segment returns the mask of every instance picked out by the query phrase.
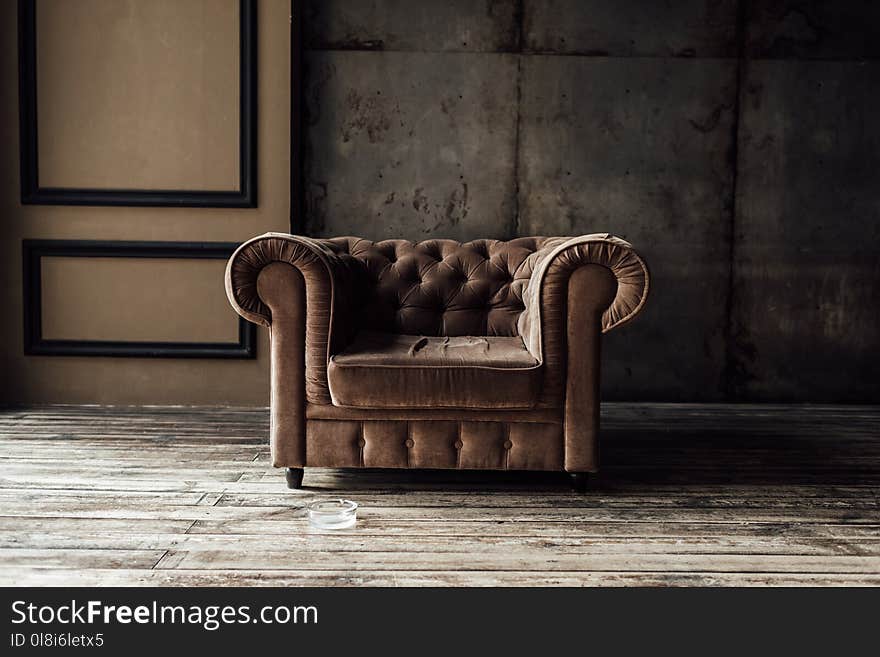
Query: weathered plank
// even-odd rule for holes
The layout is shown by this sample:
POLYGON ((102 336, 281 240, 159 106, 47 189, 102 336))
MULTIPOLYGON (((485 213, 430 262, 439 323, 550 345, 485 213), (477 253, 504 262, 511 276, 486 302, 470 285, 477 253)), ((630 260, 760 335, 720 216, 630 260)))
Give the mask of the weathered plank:
POLYGON ((43 518, 38 516, 22 517, 10 517, 0 516, 0 530, 3 540, 17 540, 19 535, 34 533, 43 535, 54 534, 84 535, 90 532, 102 534, 120 533, 143 534, 184 534, 194 525, 193 521, 182 520, 150 519, 135 520, 131 519, 96 518, 43 518))
POLYGON ((507 586, 512 587, 535 586, 590 586, 594 587, 655 586, 880 586, 880 575, 873 574, 805 573, 643 572, 541 572, 530 569, 523 571, 411 571, 405 569, 394 571, 341 570, 285 571, 211 570, 144 570, 106 569, 75 570, 31 568, 25 571, 0 567, 0 586, 172 586, 186 587, 205 586, 371 586, 375 587, 404 586, 507 586))
MULTIPOLYGON (((481 521, 491 520, 513 522, 664 522, 668 523, 681 522, 732 523, 750 522, 793 523, 800 522, 846 524, 877 524, 880 520, 876 515, 845 509, 824 508, 784 509, 751 507, 745 512, 736 509, 710 508, 643 509, 639 508, 535 508, 531 507, 471 508, 441 507, 388 507, 372 506, 359 510, 359 518, 365 521, 380 522, 391 520, 408 520, 426 523, 481 521)), ((10 499, 3 505, 3 514, 9 516, 140 518, 157 519, 241 519, 304 518, 306 510, 301 506, 194 506, 167 504, 159 508, 149 508, 140 503, 120 497, 104 504, 79 501, 56 501, 50 498, 41 502, 38 510, 32 502, 10 499)))
MULTIPOLYGON (((357 527, 351 530, 361 536, 433 536, 439 542, 450 536, 503 536, 551 538, 560 537, 583 538, 632 538, 647 537, 732 536, 858 538, 877 538, 880 534, 880 524, 776 523, 756 523, 745 520, 734 523, 676 522, 561 522, 536 519, 532 522, 486 521, 449 521, 441 523, 425 523, 417 521, 383 519, 380 523, 369 519, 359 519, 357 527)), ((301 518, 278 518, 267 520, 250 519, 238 520, 201 519, 194 522, 188 533, 228 534, 233 535, 279 535, 324 534, 328 531, 313 529, 301 518)))
POLYGON ((374 535, 355 532, 250 535, 244 534, 233 535, 165 533, 145 533, 141 531, 71 530, 63 531, 48 524, 48 531, 25 530, 10 534, 0 534, 0 548, 210 551, 260 554, 266 551, 321 554, 332 552, 394 552, 411 568, 420 561, 423 554, 480 552, 492 556, 515 554, 538 556, 553 553, 557 555, 679 555, 702 554, 755 555, 880 556, 880 538, 820 538, 765 535, 656 537, 652 538, 603 536, 597 538, 580 536, 534 537, 518 535, 445 536, 442 541, 433 535, 374 535))
POLYGON ((77 549, 4 548, 0 548, 0 562, 6 567, 72 568, 143 568, 148 569, 154 567, 166 553, 162 550, 77 549))
MULTIPOLYGON (((405 507, 418 508, 437 507, 493 509, 526 507, 548 509, 575 508, 583 509, 600 508, 666 508, 746 509, 754 508, 795 509, 848 508, 865 510, 869 515, 872 511, 880 523, 880 500, 873 496, 829 497, 774 496, 766 495, 751 497, 744 495, 698 495, 677 493, 666 496, 650 495, 621 495, 589 493, 583 495, 571 493, 515 495, 504 492, 493 494, 474 493, 448 494, 433 492, 421 492, 417 495, 408 494, 353 492, 356 501, 364 507, 405 507)), ((326 497, 326 493, 291 494, 279 489, 271 492, 225 492, 218 501, 218 506, 265 506, 302 505, 326 497)))
POLYGON ((205 493, 199 492, 144 492, 95 490, 69 491, 53 489, 49 490, 16 490, 0 489, 0 509, 12 502, 27 504, 33 507, 43 504, 49 500, 53 503, 78 504, 95 506, 113 504, 121 497, 125 498, 127 504, 148 505, 183 505, 198 504, 205 497, 205 493))
MULTIPOLYGON (((388 552, 304 552, 271 550, 259 552, 224 550, 168 551, 155 568, 244 570, 358 570, 398 570, 403 566, 410 570, 458 570, 465 571, 508 570, 521 571, 530 570, 548 572, 559 570, 592 572, 611 571, 644 571, 677 572, 700 571, 730 572, 863 573, 872 574, 880 572, 880 556, 845 556, 765 555, 761 554, 735 555, 721 553, 711 554, 571 554, 552 550, 520 550, 515 551, 441 552, 412 553, 388 552)), ((8 551, 0 550, 0 556, 8 551)))
MULTIPOLYGON (((396 491, 361 490, 336 487, 334 495, 354 498, 362 507, 428 507, 481 508, 524 507, 557 509, 562 508, 656 508, 663 509, 686 508, 767 508, 782 509, 817 508, 860 509, 869 514, 873 510, 880 516, 880 500, 871 493, 844 492, 834 495, 822 490, 814 490, 800 494, 775 494, 748 490, 715 495, 688 490, 677 490, 670 494, 589 492, 581 495, 565 490, 552 493, 517 491, 500 491, 496 493, 482 493, 421 491, 418 495, 396 491)), ((8 480, 0 483, 0 499, 24 501, 49 497, 56 501, 83 501, 122 497, 130 501, 136 498, 147 501, 152 497, 165 503, 195 504, 204 493, 215 493, 217 506, 243 506, 266 507, 289 506, 300 507, 327 496, 326 491, 305 490, 287 491, 273 483, 208 481, 171 483, 162 481, 141 481, 121 477, 90 487, 87 479, 76 481, 71 485, 14 486, 8 480)))

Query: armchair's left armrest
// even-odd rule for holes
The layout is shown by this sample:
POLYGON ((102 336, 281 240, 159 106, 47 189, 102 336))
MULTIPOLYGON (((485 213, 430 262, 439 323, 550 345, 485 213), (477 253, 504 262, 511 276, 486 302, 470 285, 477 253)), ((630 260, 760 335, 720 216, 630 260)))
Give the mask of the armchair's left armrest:
POLYGON ((259 296, 257 281, 264 267, 274 262, 286 263, 298 269, 302 274, 307 275, 330 297, 335 288, 347 283, 346 264, 324 241, 297 235, 270 232, 253 238, 241 244, 228 260, 225 277, 226 292, 230 303, 239 315, 252 322, 267 327, 271 326, 272 316, 270 308, 259 296))
POLYGON ((307 403, 332 404, 327 379, 327 366, 331 353, 342 346, 349 336, 352 324, 348 316, 351 305, 351 288, 354 278, 353 259, 337 253, 330 242, 281 233, 267 233, 243 243, 228 260, 225 279, 227 295, 232 306, 246 320, 269 327, 271 347, 271 388, 270 445, 273 465, 302 468, 306 459, 306 422, 305 411, 307 403))
POLYGON ((226 268, 225 283, 228 298, 235 311, 247 320, 270 328, 274 340, 282 322, 296 316, 296 323, 303 324, 304 334, 296 340, 303 343, 286 347, 305 353, 305 393, 310 402, 331 403, 326 380, 327 361, 334 351, 342 348, 350 336, 351 324, 347 317, 351 304, 351 288, 354 284, 353 260, 337 253, 327 241, 282 233, 266 233, 245 242, 230 257, 226 268))

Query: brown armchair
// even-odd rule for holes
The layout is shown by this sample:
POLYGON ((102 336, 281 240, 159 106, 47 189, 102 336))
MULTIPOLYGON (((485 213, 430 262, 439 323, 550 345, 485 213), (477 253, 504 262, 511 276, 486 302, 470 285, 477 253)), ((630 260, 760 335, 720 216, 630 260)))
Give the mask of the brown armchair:
POLYGON ((242 317, 271 329, 271 449, 273 465, 287 468, 288 485, 299 488, 305 467, 446 468, 569 471, 577 481, 598 468, 600 335, 632 319, 644 305, 650 287, 647 266, 627 242, 604 233, 571 238, 528 237, 508 241, 480 240, 464 243, 437 239, 417 243, 401 240, 372 241, 351 237, 316 239, 271 232, 243 243, 230 258, 226 272, 226 290, 232 306, 242 317))

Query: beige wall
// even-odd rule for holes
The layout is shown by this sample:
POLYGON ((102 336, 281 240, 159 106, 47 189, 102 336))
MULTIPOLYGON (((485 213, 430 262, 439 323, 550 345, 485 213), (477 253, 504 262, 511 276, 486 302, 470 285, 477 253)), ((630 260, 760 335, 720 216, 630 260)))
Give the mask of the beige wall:
POLYGON ((47 340, 78 340, 192 342, 197 335, 199 342, 234 343, 238 341, 238 316, 231 311, 224 289, 216 283, 224 276, 225 262, 217 259, 92 257, 42 257, 41 270, 42 337, 47 340))
POLYGON ((239 0, 73 0, 37 0, 37 80, 40 181, 42 186, 111 189, 182 189, 225 190, 237 188, 239 179, 238 162, 239 81, 238 68, 239 0))
MULTIPOLYGON (((289 230, 289 65, 289 0, 260 0, 258 7, 258 209, 38 206, 20 205, 16 3, 0 2, 0 82, 5 90, 0 107, 0 143, 5 144, 0 171, 0 218, 2 222, 0 307, 4 309, 0 330, 0 403, 223 404, 264 405, 268 403, 268 348, 266 332, 260 328, 257 360, 177 359, 23 356, 21 239, 66 239, 239 242, 267 230, 289 230)), ((223 340, 235 326, 235 315, 222 301, 222 269, 214 262, 143 260, 127 268, 123 259, 96 260, 91 272, 106 279, 92 283, 79 258, 75 264, 62 259, 44 263, 48 337, 69 335, 92 338, 223 340), (162 294, 160 289, 174 279, 175 270, 192 295, 162 294), (99 306, 103 299, 117 307, 113 312, 99 306), (128 283, 132 293, 126 300, 123 289, 128 283), (100 323, 83 315, 100 314, 100 323)), ((156 142, 162 158, 182 147, 197 164, 179 176, 203 176, 204 187, 227 187, 227 181, 237 179, 237 167, 229 172, 228 145, 200 135, 183 134, 182 143, 156 142), (217 171, 205 168, 212 161, 219 163, 217 171)), ((84 25, 89 17, 80 17, 67 38, 63 29, 52 33, 54 39, 68 38, 78 56, 70 58, 70 77, 82 80, 81 93, 102 93, 88 81, 89 58, 82 35, 92 29, 98 39, 101 31, 84 25)), ((82 175, 103 176, 106 183, 124 185, 125 179, 111 178, 130 164, 124 151, 113 151, 110 139, 98 167, 84 168, 82 175)), ((76 133, 58 112, 61 102, 47 120, 55 124, 61 149, 77 149, 76 133)), ((152 172, 147 165, 132 170, 133 187, 164 186, 166 172, 152 172)), ((214 114, 210 103, 202 105, 205 135, 228 124, 235 133, 238 119, 214 114)), ((70 108, 75 126, 95 107, 107 107, 90 99, 70 108)), ((102 62, 121 79, 140 70, 129 71, 123 57, 102 62)), ((135 39, 146 38, 138 29, 149 30, 150 22, 127 21, 120 25, 135 39)), ((199 72, 187 69, 169 72, 171 85, 199 72)), ((53 174, 65 180, 76 174, 58 165, 53 174)), ((65 76, 63 57, 53 62, 54 75, 65 76)), ((69 4, 38 1, 40 12, 69 4)), ((139 153, 149 152, 149 140, 133 140, 139 153)), ((115 131, 123 130, 110 113, 104 117, 115 131)), ((112 21, 120 18, 98 13, 91 18, 112 21)), ((40 158, 49 144, 41 141, 40 158)), ((180 34, 171 34, 172 44, 180 40, 180 34)), ((205 103, 198 94, 193 103, 205 103)))

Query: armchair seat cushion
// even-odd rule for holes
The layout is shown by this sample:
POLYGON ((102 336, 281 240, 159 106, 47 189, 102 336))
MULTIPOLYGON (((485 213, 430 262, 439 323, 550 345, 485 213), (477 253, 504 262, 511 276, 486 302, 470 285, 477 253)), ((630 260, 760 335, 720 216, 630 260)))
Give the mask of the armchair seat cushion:
POLYGON ((469 336, 425 337, 421 336, 371 332, 360 332, 345 350, 331 357, 328 368, 328 381, 333 404, 337 406, 365 408, 438 408, 483 409, 532 409, 539 400, 542 383, 542 370, 538 361, 526 348, 521 337, 469 336))

